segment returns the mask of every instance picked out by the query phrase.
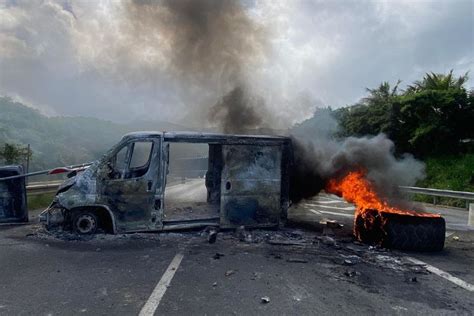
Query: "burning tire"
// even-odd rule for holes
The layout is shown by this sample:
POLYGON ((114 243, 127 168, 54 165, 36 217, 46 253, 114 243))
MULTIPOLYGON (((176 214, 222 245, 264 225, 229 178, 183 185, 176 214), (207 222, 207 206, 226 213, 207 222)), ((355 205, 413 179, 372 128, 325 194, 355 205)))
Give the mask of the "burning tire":
POLYGON ((367 210, 364 215, 360 214, 356 217, 354 225, 354 234, 361 242, 379 245, 383 247, 402 250, 419 251, 440 251, 444 248, 445 234, 445 220, 441 217, 415 216, 400 214, 381 212, 374 210, 367 210))

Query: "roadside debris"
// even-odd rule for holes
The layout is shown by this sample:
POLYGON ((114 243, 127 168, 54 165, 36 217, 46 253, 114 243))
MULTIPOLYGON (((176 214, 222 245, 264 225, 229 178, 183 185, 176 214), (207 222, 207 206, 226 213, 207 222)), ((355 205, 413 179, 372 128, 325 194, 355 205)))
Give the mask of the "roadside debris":
POLYGON ((360 275, 360 272, 353 270, 348 270, 344 272, 344 275, 348 277, 352 277, 350 278, 360 275))
POLYGON ((344 225, 339 223, 339 222, 335 220, 324 219, 320 221, 320 224, 325 225, 329 228, 339 229, 344 227, 344 225))
POLYGON ((241 242, 245 242, 249 243, 256 242, 255 237, 254 239, 253 234, 245 229, 245 226, 240 226, 236 228, 235 235, 241 242))
POLYGON ((266 304, 270 302, 270 298, 268 296, 264 296, 262 297, 261 298, 261 303, 266 304))
POLYGON ((213 259, 218 260, 225 255, 221 253, 216 253, 213 257, 213 259))
POLYGON ((261 279, 262 273, 258 272, 254 272, 251 278, 249 279, 254 280, 261 279))
POLYGON ((229 270, 225 272, 225 276, 227 277, 232 275, 235 274, 235 270, 229 270))
POLYGON ((342 255, 344 259, 343 262, 346 265, 354 265, 361 262, 361 258, 360 257, 356 255, 352 255, 346 256, 342 255))
POLYGON ((454 236, 451 238, 455 241, 459 241, 460 240, 459 236, 454 236))
POLYGON ((273 253, 269 255, 273 256, 274 259, 282 259, 282 256, 279 254, 273 254, 273 253))
POLYGON ((417 283, 418 281, 416 277, 411 277, 406 281, 413 283, 417 283))
POLYGON ((217 238, 217 229, 213 228, 210 228, 208 234, 208 242, 211 244, 215 243, 217 238))
POLYGON ((329 236, 317 236, 316 238, 322 242, 323 244, 331 246, 337 246, 337 241, 336 243, 335 239, 329 236))

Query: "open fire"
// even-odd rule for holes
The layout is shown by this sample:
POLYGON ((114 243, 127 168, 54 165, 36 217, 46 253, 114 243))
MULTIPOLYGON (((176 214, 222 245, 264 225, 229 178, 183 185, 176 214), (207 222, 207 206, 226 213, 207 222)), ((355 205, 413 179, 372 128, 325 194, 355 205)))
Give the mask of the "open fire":
POLYGON ((441 250, 444 245, 445 224, 443 219, 439 214, 435 214, 420 212, 398 208, 391 205, 377 194, 373 186, 367 178, 364 171, 359 170, 350 172, 340 179, 331 179, 326 186, 326 191, 341 196, 346 200, 356 205, 356 211, 354 225, 354 234, 357 239, 362 242, 401 249, 420 250, 441 250))

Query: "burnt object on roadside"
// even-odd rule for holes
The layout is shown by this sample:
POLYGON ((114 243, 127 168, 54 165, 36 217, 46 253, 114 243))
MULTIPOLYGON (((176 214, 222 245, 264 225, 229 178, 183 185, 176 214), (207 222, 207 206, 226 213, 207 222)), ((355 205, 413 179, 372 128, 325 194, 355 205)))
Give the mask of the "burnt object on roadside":
MULTIPOLYGON (((27 222, 28 220, 28 215, 26 201, 26 195, 25 178, 21 177, 16 179, 4 180, 0 180, 0 223, 27 222)), ((23 167, 19 165, 17 166, 6 166, 0 167, 0 178, 15 176, 23 174, 23 167)))
MULTIPOLYGON (((96 227, 110 233, 177 230, 213 226, 226 229, 234 229, 243 225, 247 228, 276 228, 285 225, 289 203, 289 186, 292 155, 291 139, 283 136, 255 135, 235 135, 188 132, 160 132, 136 132, 127 134, 99 160, 91 164, 85 171, 70 178, 60 186, 51 204, 40 215, 40 221, 45 223, 47 227, 62 227, 68 229, 75 226, 74 219, 85 212, 93 214, 96 221, 83 222, 86 229, 75 229, 78 234, 90 234, 96 231, 88 227, 96 227), (190 164, 191 160, 201 162, 207 159, 207 171, 199 170, 199 174, 193 179, 195 183, 202 182, 204 201, 184 200, 170 201, 170 196, 165 196, 165 192, 169 192, 168 184, 174 179, 170 175, 170 158, 174 152, 169 148, 179 144, 207 146, 207 156, 200 158, 183 160, 190 164)), ((214 233, 209 235, 209 242, 214 243, 216 237, 214 233)), ((247 242, 254 242, 251 234, 243 238, 247 242)))
POLYGON ((215 243, 217 238, 217 230, 213 228, 209 230, 208 237, 208 242, 211 244, 215 243))
POLYGON ((382 212, 377 210, 370 209, 356 215, 354 226, 354 234, 357 239, 362 242, 373 245, 378 245, 382 247, 413 251, 440 251, 444 248, 445 232, 446 231, 444 218, 440 217, 419 216, 395 213, 382 212))
POLYGON ((261 303, 266 304, 270 302, 270 298, 267 296, 265 296, 261 298, 261 303))
POLYGON ((221 253, 216 253, 213 257, 213 259, 218 260, 225 255, 221 253))

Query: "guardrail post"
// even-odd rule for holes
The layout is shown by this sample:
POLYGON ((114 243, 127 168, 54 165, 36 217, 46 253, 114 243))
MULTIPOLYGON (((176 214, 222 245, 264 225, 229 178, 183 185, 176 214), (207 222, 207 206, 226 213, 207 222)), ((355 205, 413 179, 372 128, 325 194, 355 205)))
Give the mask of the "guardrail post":
POLYGON ((474 203, 470 203, 469 206, 468 222, 468 226, 474 227, 474 203))

